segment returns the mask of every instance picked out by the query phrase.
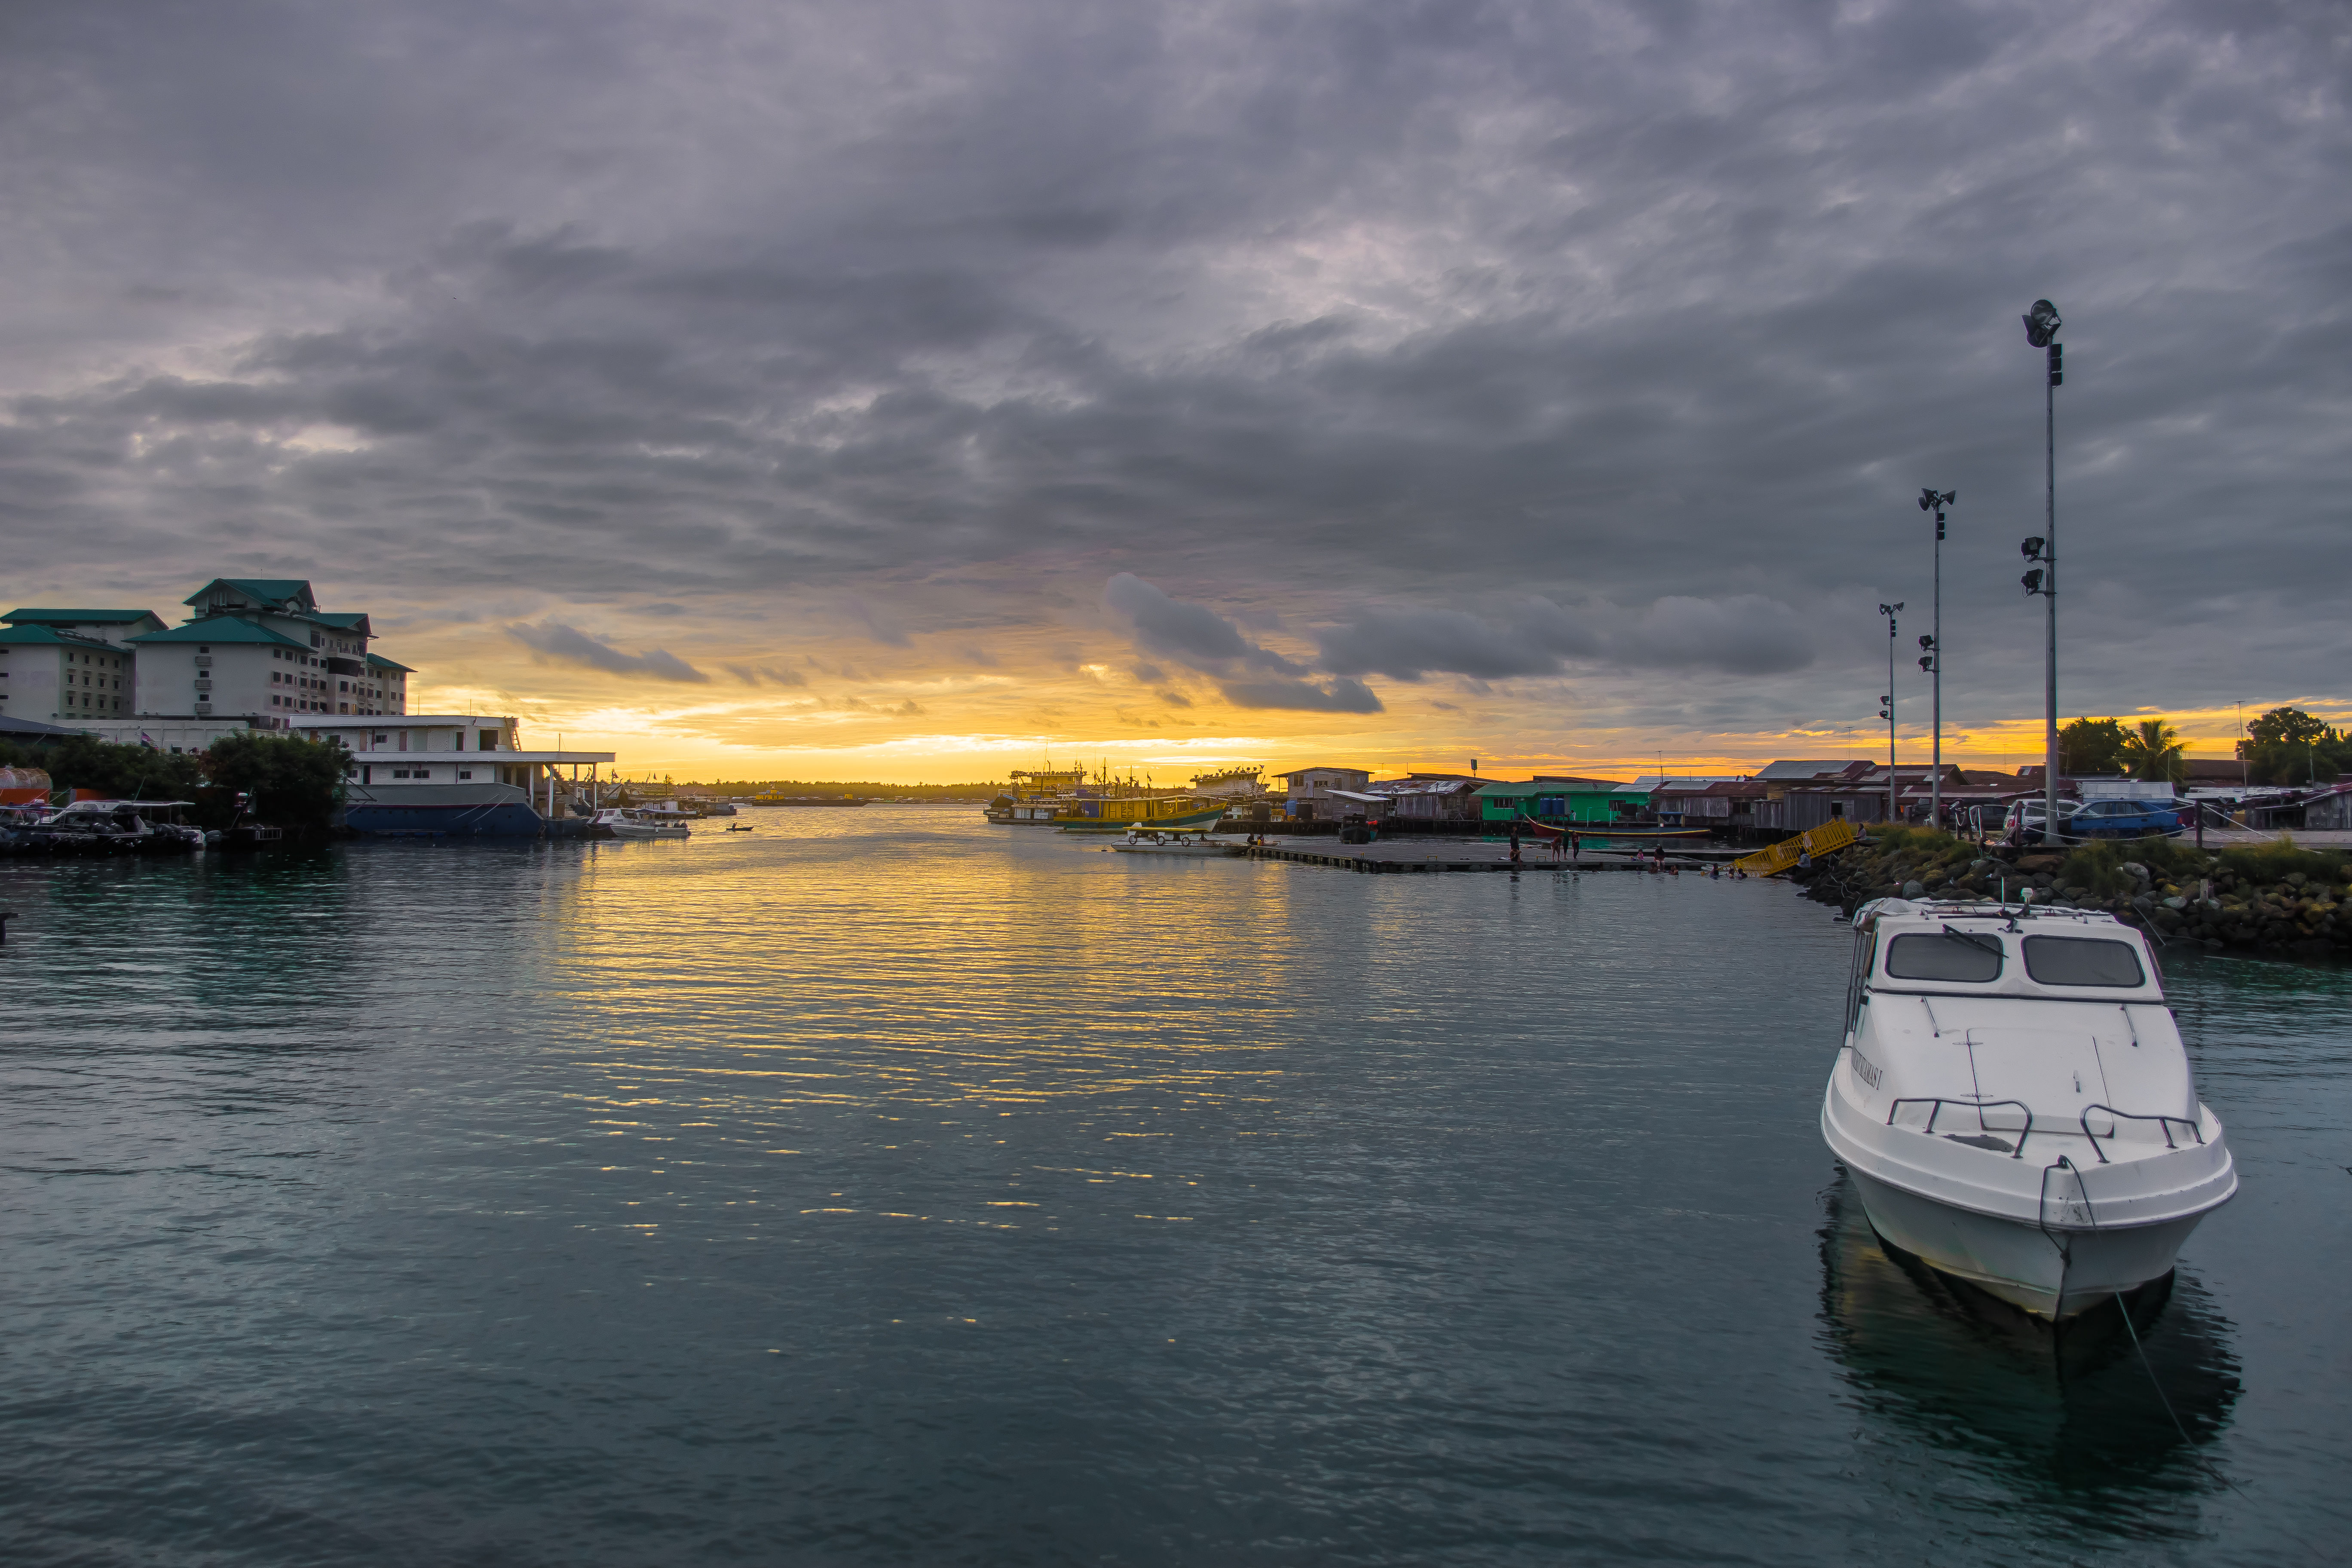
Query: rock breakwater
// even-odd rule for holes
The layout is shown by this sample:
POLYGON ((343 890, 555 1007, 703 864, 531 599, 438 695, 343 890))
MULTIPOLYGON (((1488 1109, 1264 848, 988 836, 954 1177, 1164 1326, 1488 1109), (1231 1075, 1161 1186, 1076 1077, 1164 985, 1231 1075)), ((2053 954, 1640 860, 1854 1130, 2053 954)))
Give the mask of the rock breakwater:
POLYGON ((2000 899, 2053 907, 2106 910, 2170 942, 2191 942, 2211 951, 2242 950, 2299 957, 2352 956, 2352 861, 2342 853, 2303 850, 2291 842, 2207 852, 2163 837, 2102 842, 2060 851, 1984 845, 1927 829, 1885 829, 1811 868, 1789 874, 1813 898, 1852 911, 1871 899, 1894 896, 2000 899))

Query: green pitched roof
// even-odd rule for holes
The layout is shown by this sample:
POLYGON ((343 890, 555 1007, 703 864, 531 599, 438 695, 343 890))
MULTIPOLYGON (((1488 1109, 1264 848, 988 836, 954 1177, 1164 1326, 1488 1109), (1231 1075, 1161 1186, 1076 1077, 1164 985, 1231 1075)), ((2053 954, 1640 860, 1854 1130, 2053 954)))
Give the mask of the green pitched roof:
POLYGON ((21 626, 9 626, 0 629, 0 645, 26 645, 56 646, 121 652, 114 645, 98 639, 58 631, 46 625, 33 624, 21 626))
POLYGON ((334 613, 316 612, 310 617, 323 624, 346 628, 355 628, 366 623, 368 619, 366 613, 334 613))
POLYGON ((268 604, 276 605, 290 600, 298 601, 307 609, 316 607, 309 581, 302 580, 215 579, 182 602, 190 606, 200 605, 216 586, 226 586, 268 604))
POLYGON ((142 619, 156 619, 161 626, 161 618, 145 610, 123 609, 84 609, 22 608, 0 617, 0 622, 58 625, 115 625, 134 623, 142 619))
POLYGON ((299 648, 309 651, 307 645, 237 616, 219 616, 188 623, 173 628, 127 639, 131 644, 215 644, 236 645, 257 644, 299 648))
POLYGON ((365 662, 371 669, 394 670, 405 673, 414 673, 413 668, 384 658, 372 653, 365 656, 365 662))

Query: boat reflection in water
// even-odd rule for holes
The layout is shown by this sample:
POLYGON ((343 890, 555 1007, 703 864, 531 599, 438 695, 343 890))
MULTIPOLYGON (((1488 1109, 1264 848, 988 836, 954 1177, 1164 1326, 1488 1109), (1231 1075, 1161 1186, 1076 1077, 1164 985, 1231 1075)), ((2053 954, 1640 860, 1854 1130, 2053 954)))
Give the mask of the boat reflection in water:
POLYGON ((1822 1230, 1824 1344, 1849 1373, 1865 1407, 1935 1447, 1970 1458, 2037 1492, 2073 1496, 2124 1489, 2203 1493, 2220 1485, 2185 1452, 2164 1397, 2200 1449, 2221 1429, 2240 1390, 2237 1363, 2228 1345, 2230 1327, 2195 1280, 2170 1274, 2127 1296, 2132 1321, 2163 1394, 2153 1388, 2116 1303, 2087 1309, 2058 1328, 1887 1245, 1873 1229, 1850 1178, 1842 1175, 1829 1193, 1822 1230))

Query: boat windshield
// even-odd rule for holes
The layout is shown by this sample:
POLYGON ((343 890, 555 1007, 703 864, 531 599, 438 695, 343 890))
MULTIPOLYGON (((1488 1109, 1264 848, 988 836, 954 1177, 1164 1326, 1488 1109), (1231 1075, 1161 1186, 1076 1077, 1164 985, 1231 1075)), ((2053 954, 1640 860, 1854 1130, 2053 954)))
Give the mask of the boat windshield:
POLYGON ((2031 978, 2042 985, 2137 987, 2147 984, 2146 975, 2132 944, 2116 940, 2038 936, 2027 937, 2023 943, 2024 959, 2031 978))
POLYGON ((1990 982, 2000 977, 2004 962, 1998 938, 1948 931, 1940 933, 1898 935, 1889 943, 1885 968, 1889 977, 1917 980, 1975 983, 1990 982))

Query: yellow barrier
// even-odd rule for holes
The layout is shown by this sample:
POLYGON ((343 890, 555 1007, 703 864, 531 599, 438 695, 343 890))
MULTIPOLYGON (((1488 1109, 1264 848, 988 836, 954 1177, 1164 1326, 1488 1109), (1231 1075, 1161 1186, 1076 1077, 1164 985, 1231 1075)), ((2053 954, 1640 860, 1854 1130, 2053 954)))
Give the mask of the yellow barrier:
POLYGON ((1801 854, 1818 858, 1847 847, 1862 837, 1860 830, 1848 819, 1836 818, 1801 835, 1733 862, 1734 867, 1755 876, 1771 876, 1796 867, 1801 854))

